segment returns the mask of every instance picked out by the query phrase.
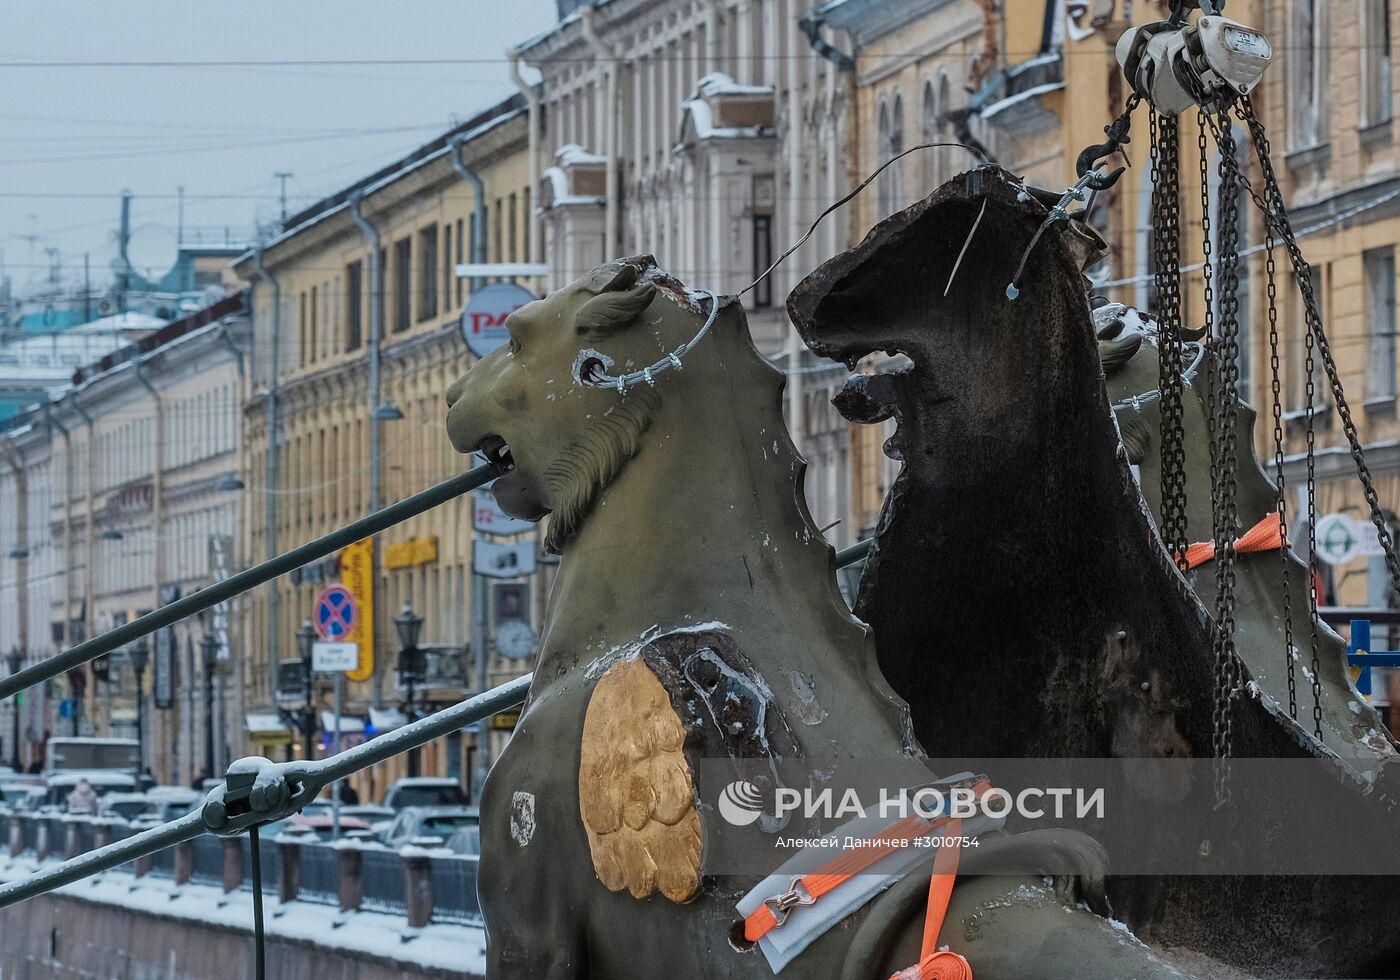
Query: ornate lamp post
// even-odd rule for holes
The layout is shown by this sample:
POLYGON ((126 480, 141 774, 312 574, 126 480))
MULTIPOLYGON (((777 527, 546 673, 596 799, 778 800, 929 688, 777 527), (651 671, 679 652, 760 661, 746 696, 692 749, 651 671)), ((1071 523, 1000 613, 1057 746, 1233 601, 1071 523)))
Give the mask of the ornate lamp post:
MULTIPOLYGON (((407 715, 410 721, 414 720, 415 688, 425 680, 423 658, 417 646, 424 618, 415 614, 410 601, 406 602, 402 611, 394 620, 400 647, 396 669, 399 684, 407 693, 407 715)), ((418 751, 415 747, 407 755, 408 776, 418 776, 418 751)))
MULTIPOLYGON (((18 770, 20 761, 20 709, 22 702, 22 695, 15 697, 11 704, 12 724, 12 761, 18 770)), ((18 647, 14 646, 9 653, 4 656, 8 673, 12 675, 18 673, 22 667, 24 658, 18 647)))
POLYGON ((316 727, 314 696, 314 677, 312 669, 312 653, 317 634, 309 620, 305 620, 295 633, 298 651, 303 664, 303 674, 305 689, 305 706, 301 725, 304 738, 305 758, 309 760, 315 758, 314 739, 316 727))
POLYGON ((218 641, 212 632, 205 631, 201 639, 202 662, 204 674, 205 728, 204 752, 206 776, 212 778, 215 774, 214 747, 214 679, 217 663, 218 641))
POLYGON ((137 728, 138 752, 138 770, 143 773, 147 767, 145 754, 144 693, 144 676, 149 663, 150 649, 145 639, 141 638, 133 642, 127 649, 127 659, 134 669, 136 682, 137 728))

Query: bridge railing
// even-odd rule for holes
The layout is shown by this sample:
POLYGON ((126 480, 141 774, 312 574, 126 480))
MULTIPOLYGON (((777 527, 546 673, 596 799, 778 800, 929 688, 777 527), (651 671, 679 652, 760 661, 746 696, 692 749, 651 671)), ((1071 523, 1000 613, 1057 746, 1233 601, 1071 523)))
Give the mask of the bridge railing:
MULTIPOLYGON (((526 675, 326 759, 275 764, 259 758, 237 760, 230 768, 223 783, 211 790, 201 808, 166 824, 103 839, 105 845, 86 851, 87 841, 41 823, 36 830, 35 855, 41 861, 55 853, 66 855, 62 863, 45 865, 26 877, 0 885, 0 909, 133 861, 139 874, 170 868, 177 883, 212 875, 213 844, 190 844, 210 832, 231 841, 299 811, 327 786, 381 762, 522 704, 532 679, 526 675)), ((1 701, 158 630, 198 613, 488 483, 501 474, 502 469, 490 463, 447 480, 330 533, 220 581, 0 679, 1 701)), ((426 911, 412 896, 433 894, 430 860, 405 857, 406 914, 411 925, 431 920, 431 897, 426 911)), ((339 902, 343 908, 381 901, 379 878, 360 877, 347 884, 350 876, 342 869, 339 902)), ((864 561, 873 544, 867 539, 836 553, 836 568, 864 561)), ((294 897, 301 883, 283 859, 278 867, 278 893, 294 897)), ((237 848, 224 844, 221 881, 231 881, 237 848)), ((345 857, 346 868, 360 872, 363 863, 345 857)), ((317 893, 321 893, 319 867, 312 871, 317 893)))
MULTIPOLYGON (((436 837, 395 851, 371 840, 344 839, 337 845, 284 833, 261 850, 264 888, 282 896, 284 905, 295 902, 337 906, 343 911, 365 910, 403 917, 407 928, 434 922, 474 925, 482 923, 476 888, 478 857, 443 852, 436 837), (284 875, 299 882, 294 895, 283 891, 284 875)), ((252 890, 250 847, 246 838, 222 838, 206 835, 156 851, 148 863, 123 865, 121 872, 168 882, 172 888, 215 887, 227 892, 252 890), (188 849, 188 864, 178 856, 181 848, 188 849)), ((73 815, 10 813, 5 818, 9 846, 0 855, 0 876, 23 874, 61 860, 62 848, 55 848, 45 857, 38 856, 39 827, 74 829, 66 839, 79 841, 82 850, 75 857, 90 852, 105 841, 121 841, 142 827, 120 820, 73 815)))

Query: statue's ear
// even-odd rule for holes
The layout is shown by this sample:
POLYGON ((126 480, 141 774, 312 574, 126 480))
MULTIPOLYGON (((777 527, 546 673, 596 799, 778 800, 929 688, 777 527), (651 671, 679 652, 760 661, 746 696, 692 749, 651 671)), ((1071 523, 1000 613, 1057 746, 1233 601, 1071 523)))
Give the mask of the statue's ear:
MULTIPOLYGON (((651 303, 656 291, 654 284, 649 281, 619 291, 603 292, 587 301, 577 314, 575 322, 578 334, 592 341, 604 339, 631 322, 651 303)), ((635 283, 636 275, 634 269, 631 279, 635 283)))

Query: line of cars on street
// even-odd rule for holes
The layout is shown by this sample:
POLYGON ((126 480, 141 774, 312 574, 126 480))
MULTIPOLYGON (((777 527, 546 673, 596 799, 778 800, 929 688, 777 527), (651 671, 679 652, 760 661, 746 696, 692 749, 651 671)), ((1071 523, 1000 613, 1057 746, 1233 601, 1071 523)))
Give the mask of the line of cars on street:
MULTIPOLYGON (((208 790, 221 780, 206 780, 202 790, 159 784, 136 768, 137 744, 133 739, 51 739, 43 773, 21 774, 0 765, 0 813, 85 813, 152 825, 173 820, 202 805, 208 790)), ((341 803, 338 808, 331 795, 322 795, 292 817, 273 823, 262 831, 268 838, 280 833, 327 841, 340 834, 397 848, 410 843, 439 845, 464 856, 480 854, 478 808, 470 805, 458 781, 450 778, 408 777, 392 783, 381 804, 341 803)))

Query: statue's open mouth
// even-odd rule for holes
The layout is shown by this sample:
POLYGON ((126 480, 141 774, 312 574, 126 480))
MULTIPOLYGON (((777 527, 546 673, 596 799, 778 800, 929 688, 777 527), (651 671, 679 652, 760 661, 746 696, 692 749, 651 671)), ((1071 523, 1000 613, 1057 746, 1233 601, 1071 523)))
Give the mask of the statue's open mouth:
POLYGON ((504 471, 509 471, 515 466, 506 442, 502 437, 493 434, 485 436, 477 449, 489 462, 497 466, 504 471))

